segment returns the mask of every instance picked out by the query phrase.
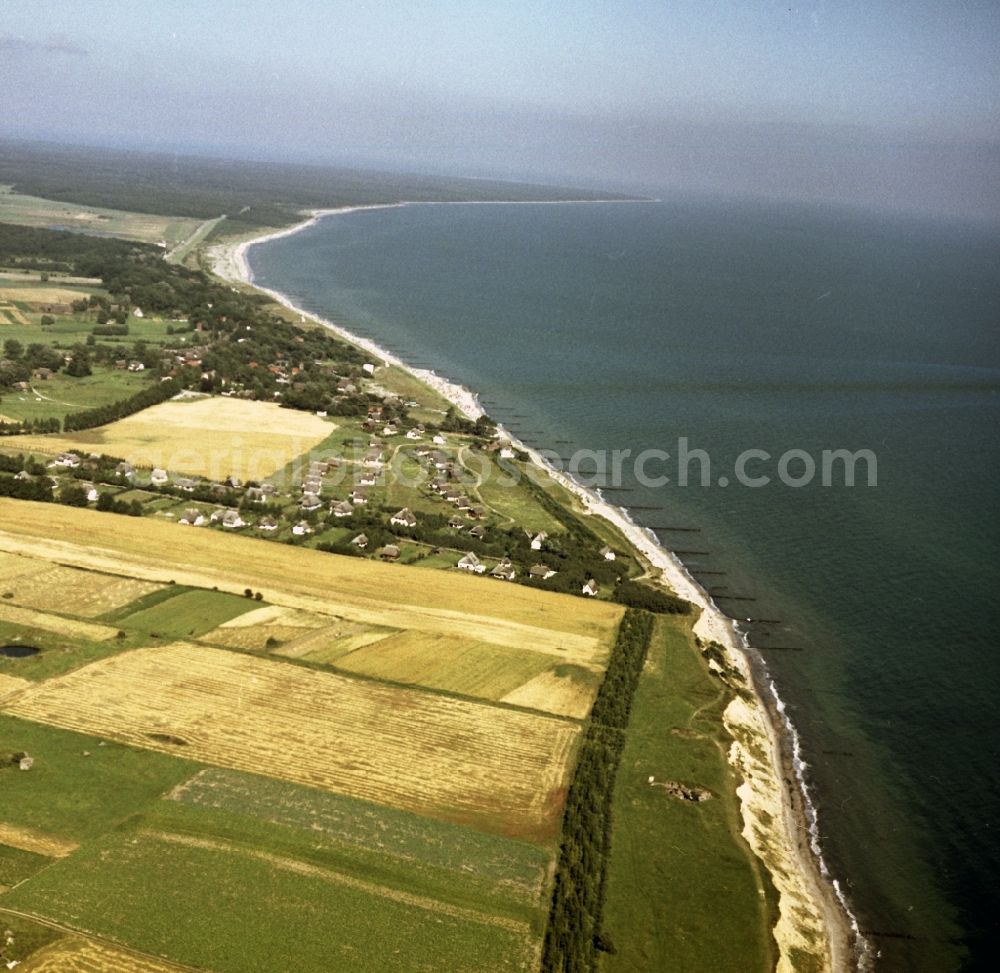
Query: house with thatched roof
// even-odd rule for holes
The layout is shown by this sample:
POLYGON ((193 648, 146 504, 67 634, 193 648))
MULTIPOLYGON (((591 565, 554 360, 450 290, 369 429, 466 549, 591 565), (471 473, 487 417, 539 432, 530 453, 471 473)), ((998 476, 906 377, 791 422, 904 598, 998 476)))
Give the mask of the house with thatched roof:
POLYGON ((471 573, 482 574, 485 570, 485 566, 474 553, 469 552, 457 562, 457 568, 471 573))

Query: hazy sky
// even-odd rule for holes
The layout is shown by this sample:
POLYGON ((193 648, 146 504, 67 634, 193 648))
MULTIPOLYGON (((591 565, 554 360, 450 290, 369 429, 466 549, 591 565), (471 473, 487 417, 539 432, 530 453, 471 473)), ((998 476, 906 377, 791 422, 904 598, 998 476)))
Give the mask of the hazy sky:
POLYGON ((996 177, 1000 139, 1000 4, 995 0, 670 0, 525 2, 341 0, 0 0, 0 134, 337 162, 367 161, 385 166, 491 175, 527 176, 692 191, 724 190, 970 210, 1000 208, 996 177))

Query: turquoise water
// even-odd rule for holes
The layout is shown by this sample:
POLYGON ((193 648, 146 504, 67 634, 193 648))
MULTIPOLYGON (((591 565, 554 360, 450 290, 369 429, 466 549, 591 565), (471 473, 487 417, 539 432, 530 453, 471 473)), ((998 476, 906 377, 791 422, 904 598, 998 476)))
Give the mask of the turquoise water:
MULTIPOLYGON (((633 516, 650 527, 698 527, 699 533, 659 532, 665 544, 697 553, 682 557, 734 616, 771 620, 749 626, 800 734, 826 862, 843 887, 885 970, 946 970, 983 963, 995 943, 1000 901, 994 878, 1000 865, 995 769, 1000 741, 994 717, 1000 674, 994 643, 998 587, 996 502, 1000 457, 995 435, 1000 412, 1000 231, 810 209, 665 203, 543 206, 421 206, 346 214, 250 252, 256 281, 480 392, 490 411, 534 443, 567 455, 575 449, 677 452, 680 437, 711 457, 710 485, 702 486, 695 462, 690 485, 641 486, 626 462, 625 491, 606 496, 636 509, 633 516), (778 481, 775 461, 749 466, 773 481, 756 489, 735 483, 734 460, 750 447, 778 456, 793 448, 820 460, 823 449, 871 449, 877 457, 877 486, 844 485, 790 487, 778 481)), ((668 460, 649 464, 655 472, 678 473, 668 460)))

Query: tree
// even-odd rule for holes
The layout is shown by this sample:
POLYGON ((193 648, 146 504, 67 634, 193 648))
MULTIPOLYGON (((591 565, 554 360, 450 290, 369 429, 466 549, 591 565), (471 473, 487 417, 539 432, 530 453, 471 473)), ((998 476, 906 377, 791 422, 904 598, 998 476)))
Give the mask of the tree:
POLYGON ((4 343, 4 353, 6 358, 13 359, 19 359, 23 353, 24 349, 20 341, 13 338, 8 338, 4 343))
POLYGON ((74 353, 72 358, 66 368, 66 374, 73 377, 84 377, 92 374, 89 355, 84 349, 78 349, 74 353))
POLYGON ((40 322, 43 327, 48 327, 54 325, 55 321, 54 317, 46 314, 41 316, 40 322))

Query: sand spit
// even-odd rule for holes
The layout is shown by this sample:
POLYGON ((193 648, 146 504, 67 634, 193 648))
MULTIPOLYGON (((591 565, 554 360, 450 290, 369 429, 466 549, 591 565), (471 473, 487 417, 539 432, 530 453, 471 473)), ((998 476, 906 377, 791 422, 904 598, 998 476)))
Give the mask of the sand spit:
MULTIPOLYGON (((781 703, 737 624, 720 610, 674 554, 663 547, 651 532, 632 521, 626 512, 551 465, 546 458, 499 425, 500 433, 575 497, 586 515, 602 517, 619 530, 662 583, 701 610, 694 631, 704 644, 713 640, 724 648, 730 664, 755 690, 752 700, 737 697, 724 712, 724 723, 734 739, 728 761, 743 782, 738 788, 745 839, 768 870, 779 895, 779 917, 773 931, 779 950, 778 973, 793 973, 805 952, 819 968, 833 973, 863 967, 867 944, 859 936, 857 924, 835 884, 831 882, 814 836, 815 817, 801 779, 794 733, 784 716, 781 703)), ((438 392, 472 420, 485 412, 475 393, 426 369, 413 368, 374 342, 299 307, 278 291, 257 287, 293 312, 322 324, 351 343, 369 352, 374 360, 402 368, 438 392)), ((540 205, 536 203, 397 203, 314 211, 301 224, 251 239, 217 245, 207 250, 214 273, 230 282, 254 285, 246 256, 249 247, 296 233, 326 216, 409 205, 540 205)))

